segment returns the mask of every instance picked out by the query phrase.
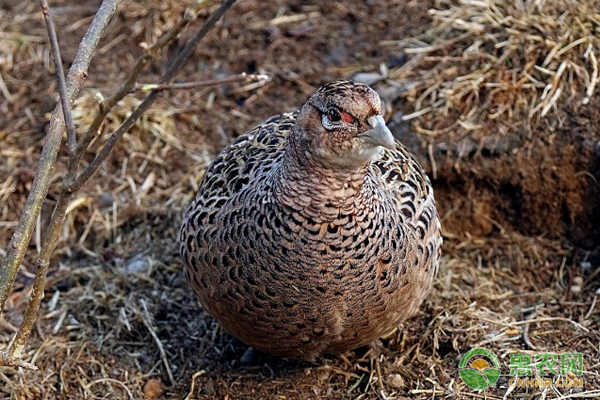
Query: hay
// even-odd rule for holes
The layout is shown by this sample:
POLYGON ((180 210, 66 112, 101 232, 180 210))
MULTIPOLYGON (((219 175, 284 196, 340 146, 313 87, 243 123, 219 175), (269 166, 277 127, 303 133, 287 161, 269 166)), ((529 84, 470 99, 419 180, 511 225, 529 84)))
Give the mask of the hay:
POLYGON ((421 134, 438 135, 452 130, 486 132, 495 122, 510 121, 513 130, 519 125, 535 123, 541 118, 556 110, 560 103, 571 102, 582 105, 588 104, 595 91, 598 78, 598 61, 597 54, 600 50, 600 13, 600 1, 558 0, 518 1, 498 0, 440 0, 429 13, 433 19, 431 29, 418 37, 384 43, 402 48, 411 58, 406 65, 389 72, 388 78, 405 91, 401 96, 412 105, 413 111, 403 117, 404 121, 418 118, 414 125, 421 134), (447 126, 433 126, 430 121, 439 117, 447 117, 447 126))

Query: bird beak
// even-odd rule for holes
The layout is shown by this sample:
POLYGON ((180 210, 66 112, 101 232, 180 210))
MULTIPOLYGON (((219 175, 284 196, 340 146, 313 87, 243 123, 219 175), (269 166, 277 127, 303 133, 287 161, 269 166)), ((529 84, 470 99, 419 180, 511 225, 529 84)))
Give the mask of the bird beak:
POLYGON ((366 142, 374 145, 381 146, 393 150, 396 148, 395 144, 395 140, 391 132, 386 125, 384 119, 381 115, 372 116, 367 119, 368 124, 372 127, 368 130, 358 135, 362 139, 366 142))

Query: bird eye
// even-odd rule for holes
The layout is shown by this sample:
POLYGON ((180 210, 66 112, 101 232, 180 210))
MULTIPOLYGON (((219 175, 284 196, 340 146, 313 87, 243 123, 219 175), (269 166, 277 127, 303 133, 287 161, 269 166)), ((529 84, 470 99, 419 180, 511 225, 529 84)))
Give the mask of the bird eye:
POLYGON ((328 111, 328 118, 333 122, 337 122, 341 121, 342 117, 339 111, 333 108, 328 111))

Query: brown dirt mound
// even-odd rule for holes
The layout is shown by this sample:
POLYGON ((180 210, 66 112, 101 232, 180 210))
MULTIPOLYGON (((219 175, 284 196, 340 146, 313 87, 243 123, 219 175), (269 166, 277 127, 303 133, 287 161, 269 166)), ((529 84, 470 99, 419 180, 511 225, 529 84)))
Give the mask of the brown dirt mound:
POLYGON ((487 235, 495 231, 515 230, 530 235, 548 235, 556 239, 564 237, 576 246, 596 252, 600 238, 600 208, 596 200, 600 194, 598 98, 597 94, 599 38, 596 34, 600 17, 597 1, 570 1, 525 2, 464 0, 460 1, 439 1, 429 13, 433 19, 430 29, 421 35, 385 44, 404 50, 408 57, 405 64, 388 72, 379 87, 401 111, 393 117, 391 125, 402 140, 409 143, 435 177, 441 206, 447 213, 446 230, 455 234, 487 235))

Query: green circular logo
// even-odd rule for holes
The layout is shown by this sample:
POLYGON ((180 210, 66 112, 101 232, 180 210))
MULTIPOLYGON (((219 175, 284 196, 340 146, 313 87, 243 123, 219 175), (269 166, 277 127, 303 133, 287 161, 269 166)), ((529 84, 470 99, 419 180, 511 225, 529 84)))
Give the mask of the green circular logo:
POLYGON ((501 366, 498 358, 489 350, 481 348, 477 348, 471 350, 463 356, 459 364, 459 373, 464 383, 471 388, 481 390, 486 389, 494 385, 499 379, 501 366), (490 360, 492 365, 487 361, 480 356, 485 356, 490 360))

